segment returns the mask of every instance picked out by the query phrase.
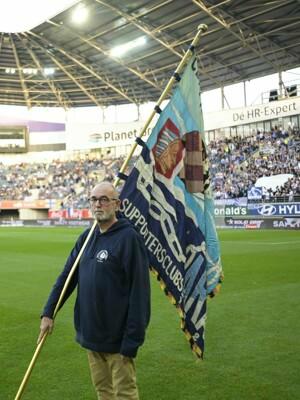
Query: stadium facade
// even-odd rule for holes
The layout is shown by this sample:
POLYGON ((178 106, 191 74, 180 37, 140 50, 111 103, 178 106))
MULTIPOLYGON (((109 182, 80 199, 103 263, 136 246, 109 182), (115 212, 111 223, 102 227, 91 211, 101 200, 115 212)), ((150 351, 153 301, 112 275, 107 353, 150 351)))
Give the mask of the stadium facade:
MULTIPOLYGON (((0 149, 2 160, 9 163, 21 160, 34 161, 40 159, 62 157, 73 157, 80 154, 85 155, 91 152, 92 156, 111 157, 118 157, 127 154, 132 143, 144 124, 144 120, 121 123, 108 123, 100 121, 98 108, 88 108, 88 121, 84 109, 80 109, 75 112, 58 113, 55 109, 45 109, 44 113, 39 111, 40 120, 31 118, 33 113, 26 110, 23 118, 16 118, 19 112, 18 107, 11 107, 11 116, 3 115, 0 108, 0 149), (16 153, 26 153, 26 155, 16 157, 16 153), (64 154, 54 152, 63 150, 64 154)), ((270 131, 272 127, 277 126, 287 130, 296 127, 300 127, 300 96, 285 98, 281 100, 258 105, 206 113, 204 119, 207 141, 221 137, 240 136, 249 136, 258 130, 266 132, 270 131)))

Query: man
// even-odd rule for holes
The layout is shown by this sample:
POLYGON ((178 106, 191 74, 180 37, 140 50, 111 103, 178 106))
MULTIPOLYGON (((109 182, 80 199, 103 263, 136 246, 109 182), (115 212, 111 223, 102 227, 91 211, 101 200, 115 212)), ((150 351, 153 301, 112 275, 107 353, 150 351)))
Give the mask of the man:
MULTIPOLYGON (((117 191, 111 183, 104 181, 93 188, 90 197, 91 209, 96 220, 97 225, 81 258, 78 266, 72 278, 62 303, 63 304, 77 285, 77 295, 74 312, 74 319, 77 342, 87 350, 92 379, 99 400, 139 400, 133 359, 136 355, 139 347, 143 342, 150 315, 150 291, 148 261, 147 253, 141 238, 130 223, 124 218, 118 219, 116 214, 119 208, 120 202, 117 191)), ((43 312, 38 343, 47 330, 50 334, 53 328, 53 313, 66 279, 88 233, 87 229, 78 239, 66 263, 51 292, 43 312)))

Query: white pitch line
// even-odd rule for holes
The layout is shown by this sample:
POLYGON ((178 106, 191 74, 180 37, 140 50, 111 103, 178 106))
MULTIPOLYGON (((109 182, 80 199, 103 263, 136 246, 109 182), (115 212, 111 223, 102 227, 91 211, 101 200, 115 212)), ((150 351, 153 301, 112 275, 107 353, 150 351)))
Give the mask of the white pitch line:
POLYGON ((289 244, 300 244, 300 241, 295 241, 277 242, 265 242, 247 241, 222 241, 221 239, 221 243, 232 243, 237 244, 242 243, 256 245, 256 244, 261 245, 268 245, 268 244, 272 245, 289 244))
POLYGON ((278 245, 283 244, 300 244, 300 242, 298 241, 296 242, 266 242, 261 244, 265 244, 278 245))

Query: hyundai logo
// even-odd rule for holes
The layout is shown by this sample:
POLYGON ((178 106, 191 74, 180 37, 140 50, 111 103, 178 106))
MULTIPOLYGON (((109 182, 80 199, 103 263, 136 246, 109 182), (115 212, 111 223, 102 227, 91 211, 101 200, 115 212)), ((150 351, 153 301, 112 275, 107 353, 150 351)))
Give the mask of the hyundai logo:
POLYGON ((258 212, 260 215, 269 216, 274 215, 276 212, 276 207, 273 205, 264 205, 258 208, 258 212))

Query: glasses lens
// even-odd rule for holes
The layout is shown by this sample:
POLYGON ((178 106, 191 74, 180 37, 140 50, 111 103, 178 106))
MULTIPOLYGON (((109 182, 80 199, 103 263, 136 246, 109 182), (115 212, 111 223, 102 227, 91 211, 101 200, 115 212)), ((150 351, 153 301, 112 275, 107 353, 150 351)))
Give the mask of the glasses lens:
POLYGON ((90 202, 94 204, 97 203, 98 200, 101 205, 107 205, 110 201, 110 199, 109 198, 105 196, 102 196, 98 198, 96 197, 92 197, 90 198, 90 202))
POLYGON ((110 199, 108 198, 109 197, 103 196, 99 198, 100 204, 105 205, 109 203, 110 201, 110 199))

